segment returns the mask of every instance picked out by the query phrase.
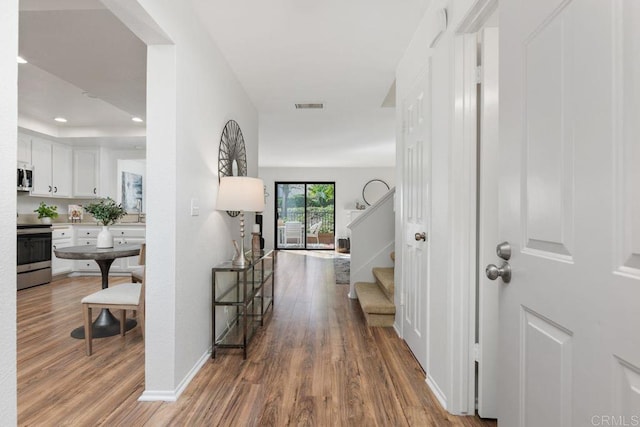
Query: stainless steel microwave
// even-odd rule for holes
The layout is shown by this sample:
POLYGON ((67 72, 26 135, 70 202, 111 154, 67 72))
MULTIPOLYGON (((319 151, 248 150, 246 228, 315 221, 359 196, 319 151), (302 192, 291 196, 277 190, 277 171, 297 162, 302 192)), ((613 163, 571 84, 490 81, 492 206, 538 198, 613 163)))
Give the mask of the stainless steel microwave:
POLYGON ((33 186, 33 167, 28 165, 22 165, 17 167, 17 191, 25 191, 27 192, 32 190, 33 186))

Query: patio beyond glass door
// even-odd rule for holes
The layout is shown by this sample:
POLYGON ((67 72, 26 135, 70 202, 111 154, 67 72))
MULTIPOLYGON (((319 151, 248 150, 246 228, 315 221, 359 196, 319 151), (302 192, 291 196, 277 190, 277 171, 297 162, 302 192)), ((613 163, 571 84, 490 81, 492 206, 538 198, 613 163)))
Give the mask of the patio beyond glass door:
POLYGON ((276 249, 324 249, 331 250, 335 249, 335 182, 275 182, 277 198, 275 216, 276 220, 275 245, 276 249))

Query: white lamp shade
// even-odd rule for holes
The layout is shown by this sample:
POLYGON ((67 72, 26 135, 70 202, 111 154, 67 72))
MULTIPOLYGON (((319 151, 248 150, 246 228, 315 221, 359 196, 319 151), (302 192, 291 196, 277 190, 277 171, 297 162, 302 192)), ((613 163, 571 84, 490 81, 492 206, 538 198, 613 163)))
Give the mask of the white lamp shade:
POLYGON ((239 211, 262 212, 265 206, 264 199, 264 185, 262 179, 242 176, 221 177, 218 192, 216 208, 219 210, 230 211, 239 211))

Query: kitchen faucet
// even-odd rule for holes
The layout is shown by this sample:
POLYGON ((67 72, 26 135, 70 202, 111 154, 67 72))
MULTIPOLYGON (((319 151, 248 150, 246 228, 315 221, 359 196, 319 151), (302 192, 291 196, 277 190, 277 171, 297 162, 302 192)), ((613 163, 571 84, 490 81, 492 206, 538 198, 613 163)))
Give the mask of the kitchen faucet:
POLYGON ((139 223, 142 222, 142 216, 141 207, 142 201, 141 199, 137 199, 136 202, 136 208, 138 212, 137 222, 139 223))

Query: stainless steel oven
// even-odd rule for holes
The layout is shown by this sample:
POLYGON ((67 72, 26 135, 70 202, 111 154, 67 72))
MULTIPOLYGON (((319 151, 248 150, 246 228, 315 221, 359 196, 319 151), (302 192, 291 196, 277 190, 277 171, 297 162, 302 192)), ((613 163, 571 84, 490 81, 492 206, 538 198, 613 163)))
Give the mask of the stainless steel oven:
POLYGON ((17 230, 17 290, 29 287, 47 283, 51 281, 52 274, 51 269, 52 245, 52 228, 50 225, 31 224, 27 225, 18 225, 17 230))

